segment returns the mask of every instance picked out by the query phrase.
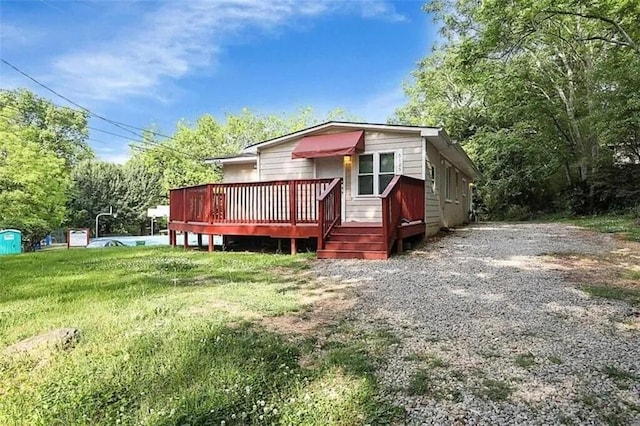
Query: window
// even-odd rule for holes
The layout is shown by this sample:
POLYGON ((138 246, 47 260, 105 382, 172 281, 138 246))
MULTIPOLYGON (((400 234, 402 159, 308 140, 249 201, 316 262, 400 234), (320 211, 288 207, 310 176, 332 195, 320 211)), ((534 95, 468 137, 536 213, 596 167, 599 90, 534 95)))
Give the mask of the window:
POLYGON ((437 171, 436 166, 435 164, 431 164, 430 169, 430 176, 432 188, 435 193, 436 190, 436 181, 437 171))
POLYGON ((382 153, 363 154, 358 156, 358 166, 357 191, 358 195, 377 195, 382 194, 395 175, 396 171, 396 163, 398 159, 397 153, 393 152, 386 152, 382 153))
POLYGON ((467 187, 468 189, 467 181, 466 179, 462 179, 462 197, 466 197, 467 195, 467 187))
POLYGON ((456 169, 455 178, 455 200, 458 201, 459 199, 459 177, 459 173, 456 169))
POLYGON ((452 172, 450 164, 446 164, 445 169, 445 200, 451 201, 451 191, 452 187, 451 183, 452 177, 452 172))

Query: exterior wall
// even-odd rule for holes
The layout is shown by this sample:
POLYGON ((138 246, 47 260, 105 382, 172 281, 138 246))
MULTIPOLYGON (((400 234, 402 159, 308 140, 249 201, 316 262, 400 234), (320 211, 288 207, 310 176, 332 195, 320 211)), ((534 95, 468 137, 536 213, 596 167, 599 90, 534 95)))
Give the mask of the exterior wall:
POLYGON ((426 174, 425 178, 426 194, 425 198, 426 204, 425 211, 426 231, 427 235, 433 235, 437 233, 442 226, 442 210, 440 207, 440 188, 442 180, 438 177, 443 167, 440 164, 440 152, 431 144, 427 143, 426 158, 426 174), (432 168, 435 168, 435 172, 432 173, 432 168), (435 179, 431 178, 433 173, 435 179))
POLYGON ((465 222, 468 217, 470 192, 469 185, 472 181, 469 177, 451 165, 451 195, 449 199, 446 198, 446 170, 448 163, 447 158, 441 154, 439 155, 438 174, 439 181, 437 184, 438 197, 440 201, 441 217, 441 226, 447 227, 451 227, 459 225, 465 222), (466 180, 466 190, 463 190, 463 180, 466 180))
POLYGON ((248 164, 228 164, 224 165, 223 178, 223 183, 248 182, 253 182, 258 180, 257 175, 257 169, 255 163, 250 163, 248 164))
POLYGON ((299 140, 294 140, 289 142, 284 143, 267 148, 260 152, 258 165, 259 169, 258 176, 258 180, 263 181, 279 180, 298 179, 314 179, 314 162, 310 159, 291 159, 292 152, 299 140))
MULTIPOLYGON (((365 136, 365 149, 364 154, 376 152, 391 151, 396 151, 400 153, 401 169, 400 173, 411 177, 423 179, 423 162, 422 149, 423 139, 418 135, 412 134, 366 131, 365 136)), ((381 222, 381 199, 377 196, 357 196, 356 180, 357 176, 357 155, 353 155, 345 171, 345 195, 346 205, 345 220, 360 222, 381 222)))
MULTIPOLYGON (((365 154, 369 153, 393 151, 399 153, 401 168, 395 172, 408 176, 425 180, 426 194, 425 219, 427 226, 427 234, 432 235, 438 232, 440 228, 460 225, 467 220, 471 194, 468 187, 473 180, 451 165, 452 175, 451 200, 445 199, 445 179, 447 158, 430 143, 426 143, 424 137, 414 134, 372 131, 365 131, 365 154), (435 183, 431 178, 431 169, 435 165, 435 183), (463 179, 466 180, 466 191, 463 191, 463 179), (455 180, 457 171, 458 181, 457 186, 455 180)), ((312 179, 316 176, 315 161, 311 159, 292 159, 291 154, 299 139, 266 148, 259 153, 258 171, 247 168, 253 165, 226 165, 224 182, 245 182, 255 180, 264 181, 290 179, 312 179)), ((381 201, 379 196, 356 196, 358 156, 354 155, 344 162, 344 200, 345 204, 344 220, 360 222, 381 222, 381 201)))

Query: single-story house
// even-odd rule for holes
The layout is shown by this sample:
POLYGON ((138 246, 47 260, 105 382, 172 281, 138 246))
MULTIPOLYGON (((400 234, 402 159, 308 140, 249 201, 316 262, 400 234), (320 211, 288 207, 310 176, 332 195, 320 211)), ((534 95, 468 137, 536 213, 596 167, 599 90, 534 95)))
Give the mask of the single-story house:
MULTIPOLYGON (((237 155, 209 159, 223 167, 223 182, 175 189, 170 192, 170 242, 175 245, 177 231, 202 235, 245 235, 290 238, 293 254, 298 239, 316 239, 318 258, 387 258, 395 246, 401 252, 403 239, 416 235, 433 235, 443 227, 457 226, 467 220, 471 206, 471 185, 479 173, 461 147, 450 139, 444 129, 431 127, 339 122, 332 121, 249 146, 237 155)), ((209 249, 213 250, 213 238, 209 238, 209 249)))

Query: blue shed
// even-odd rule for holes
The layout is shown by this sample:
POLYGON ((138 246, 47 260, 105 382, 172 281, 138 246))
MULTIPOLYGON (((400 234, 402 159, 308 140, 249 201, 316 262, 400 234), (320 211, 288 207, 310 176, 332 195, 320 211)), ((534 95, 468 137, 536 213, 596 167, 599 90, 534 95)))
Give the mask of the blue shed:
POLYGON ((0 255, 15 254, 21 253, 22 249, 22 236, 21 231, 17 230, 9 229, 4 230, 0 230, 0 255))

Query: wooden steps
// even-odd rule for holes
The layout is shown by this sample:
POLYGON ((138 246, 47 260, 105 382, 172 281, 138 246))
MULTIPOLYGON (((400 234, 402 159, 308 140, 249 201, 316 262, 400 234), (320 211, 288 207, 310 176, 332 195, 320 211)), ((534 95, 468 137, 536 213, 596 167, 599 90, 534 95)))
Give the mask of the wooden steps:
POLYGON ((389 257, 385 247, 382 224, 350 224, 348 223, 334 228, 325 243, 324 249, 316 251, 318 259, 386 259, 389 257))

